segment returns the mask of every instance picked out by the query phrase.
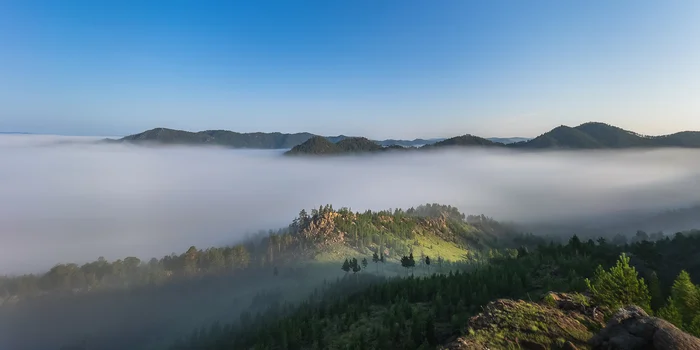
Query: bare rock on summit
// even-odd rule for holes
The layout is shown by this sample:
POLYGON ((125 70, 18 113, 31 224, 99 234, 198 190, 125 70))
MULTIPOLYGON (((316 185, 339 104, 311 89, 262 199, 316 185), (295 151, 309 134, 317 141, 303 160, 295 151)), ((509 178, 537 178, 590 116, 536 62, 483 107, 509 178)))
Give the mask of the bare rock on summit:
MULTIPOLYGON (((574 350, 587 347, 586 341, 593 336, 589 326, 597 323, 595 319, 588 315, 578 311, 564 310, 554 306, 520 300, 498 299, 487 304, 482 313, 473 317, 469 320, 468 328, 465 334, 440 349, 453 350, 486 350, 516 348, 520 349, 535 350, 563 349, 574 350)), ((567 300, 570 296, 560 294, 561 300, 567 300)))
POLYGON ((636 306, 628 306, 619 310, 608 322, 605 328, 588 341, 594 350, 629 350, 644 349, 667 350, 700 350, 700 339, 690 335, 684 332, 665 320, 650 316, 643 310, 636 306))

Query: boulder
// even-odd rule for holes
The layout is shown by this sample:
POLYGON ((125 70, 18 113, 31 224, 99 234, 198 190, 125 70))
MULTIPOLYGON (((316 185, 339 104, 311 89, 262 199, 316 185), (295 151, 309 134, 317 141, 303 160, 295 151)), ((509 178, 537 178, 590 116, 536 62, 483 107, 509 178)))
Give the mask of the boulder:
POLYGON ((700 339, 690 335, 684 332, 665 320, 650 316, 643 310, 636 306, 628 306, 618 310, 608 322, 605 328, 589 340, 589 343, 594 350, 634 350, 638 349, 673 350, 700 350, 700 339))

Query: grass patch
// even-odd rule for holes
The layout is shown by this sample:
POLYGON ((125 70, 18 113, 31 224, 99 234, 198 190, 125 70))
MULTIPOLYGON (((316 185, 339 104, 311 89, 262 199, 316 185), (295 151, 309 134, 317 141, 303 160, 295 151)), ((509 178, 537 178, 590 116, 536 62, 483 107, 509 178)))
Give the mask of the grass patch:
POLYGON ((464 340, 473 347, 487 347, 499 349, 541 348, 550 349, 559 349, 565 342, 570 342, 581 349, 588 349, 587 341, 593 334, 593 330, 589 323, 565 313, 558 309, 544 305, 521 301, 499 300, 488 305, 483 313, 472 320, 470 328, 464 340))

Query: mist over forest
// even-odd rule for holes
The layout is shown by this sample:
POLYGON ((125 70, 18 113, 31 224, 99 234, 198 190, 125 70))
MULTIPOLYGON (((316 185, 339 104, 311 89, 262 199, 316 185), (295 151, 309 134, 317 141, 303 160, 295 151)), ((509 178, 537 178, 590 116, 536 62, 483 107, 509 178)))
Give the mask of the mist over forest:
POLYGON ((699 198, 695 189, 700 183, 700 163, 694 161, 700 154, 697 150, 667 150, 576 152, 519 152, 476 149, 404 154, 389 154, 327 158, 281 157, 282 151, 234 150, 209 147, 145 147, 123 144, 95 144, 93 138, 23 135, 2 135, 0 139, 0 196, 3 200, 0 212, 0 275, 43 271, 58 263, 93 261, 101 255, 110 260, 134 255, 144 259, 183 251, 192 245, 203 247, 232 244, 257 231, 286 227, 302 208, 314 208, 327 203, 360 211, 410 207, 429 202, 449 204, 468 214, 484 214, 497 219, 527 223, 609 219, 637 212, 655 212, 696 204, 699 198))

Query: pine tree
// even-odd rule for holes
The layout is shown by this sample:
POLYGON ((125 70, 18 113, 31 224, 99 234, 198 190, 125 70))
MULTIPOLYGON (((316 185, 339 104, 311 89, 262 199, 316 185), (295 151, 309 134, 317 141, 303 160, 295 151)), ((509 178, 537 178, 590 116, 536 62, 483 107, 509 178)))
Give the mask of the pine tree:
POLYGON ((401 266, 407 269, 406 271, 408 271, 408 269, 410 266, 410 262, 409 257, 405 256, 402 256, 401 261, 400 259, 401 266))
POLYGON ((674 282, 671 289, 671 295, 681 315, 685 325, 690 325, 697 314, 700 314, 700 293, 697 288, 692 282, 688 273, 682 270, 674 282))
POLYGON ((611 267, 609 271, 606 271, 599 265, 594 275, 592 280, 586 279, 586 285, 591 290, 593 298, 600 305, 606 306, 614 310, 629 305, 634 304, 651 313, 650 303, 651 297, 643 279, 638 279, 637 271, 629 265, 630 258, 623 253, 615 266, 611 267))
POLYGON ((374 251, 373 255, 372 260, 375 264, 376 269, 378 275, 378 267, 379 257, 376 251, 375 253, 374 251))
POLYGON ((382 265, 382 269, 384 273, 384 271, 385 258, 383 253, 383 252, 384 251, 380 252, 380 256, 379 261, 382 265))
POLYGON ((352 262, 350 264, 351 267, 354 274, 355 274, 361 270, 361 269, 356 258, 352 258, 352 262))
POLYGON ((690 324, 690 325, 687 326, 685 330, 689 333, 697 337, 700 337, 700 314, 697 314, 693 319, 690 324))
POLYGON ((438 340, 435 331, 435 327, 434 320, 432 315, 429 315, 426 321, 425 326, 425 331, 426 341, 427 341, 429 345, 434 346, 438 344, 438 340))
POLYGON ((350 263, 348 259, 345 259, 345 260, 341 268, 342 270, 346 272, 346 275, 350 270, 351 268, 350 263))
POLYGON ((368 265, 368 262, 366 258, 363 258, 361 263, 363 268, 366 269, 367 265, 368 265))
POLYGON ((676 306, 676 303, 673 297, 668 297, 666 305, 660 308, 657 313, 657 316, 671 323, 680 328, 683 328, 683 318, 679 310, 676 306))
POLYGON ((649 291, 651 298, 651 308, 656 311, 660 309, 663 305, 664 301, 658 277, 655 271, 652 271, 649 277, 648 283, 649 291))

